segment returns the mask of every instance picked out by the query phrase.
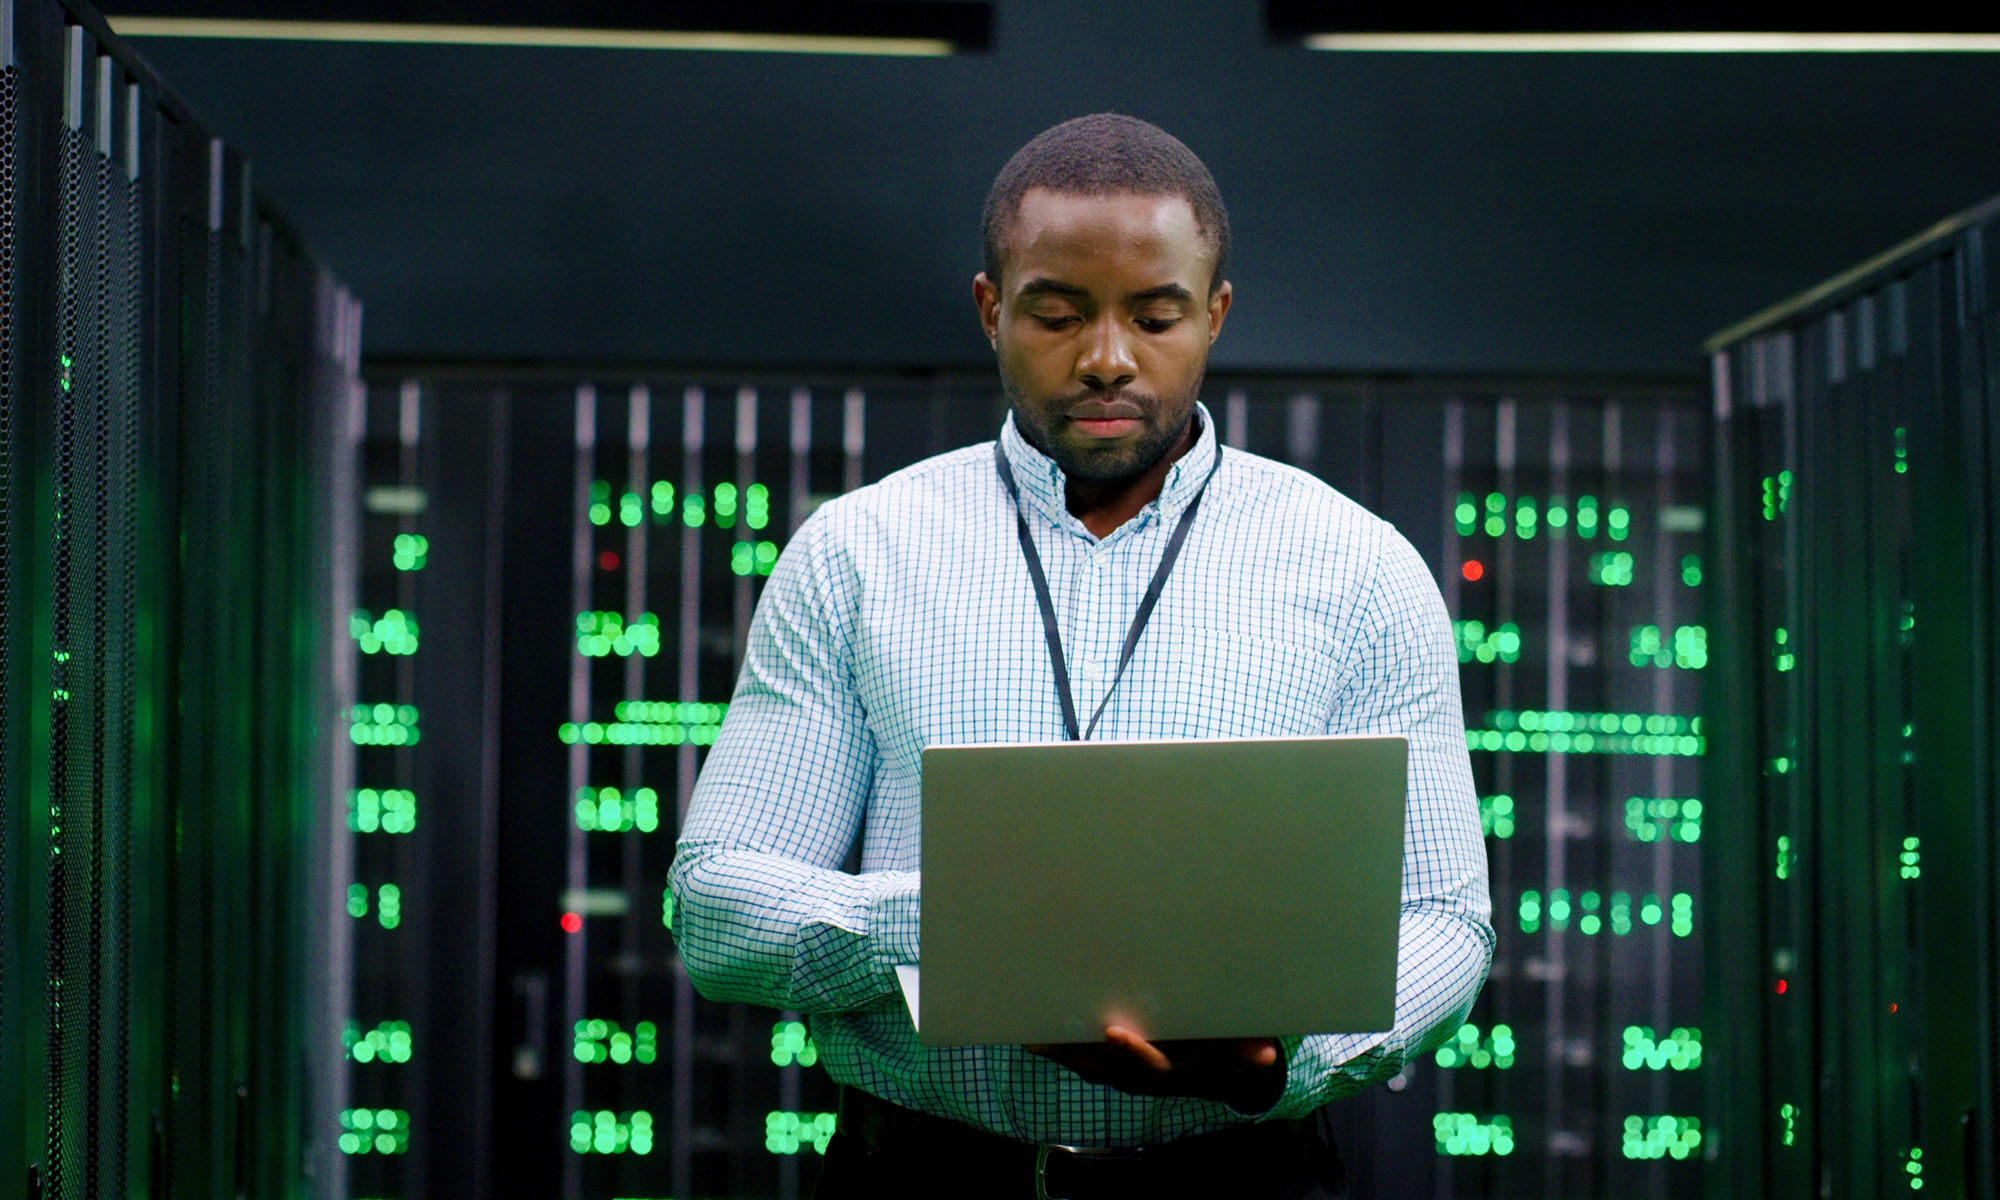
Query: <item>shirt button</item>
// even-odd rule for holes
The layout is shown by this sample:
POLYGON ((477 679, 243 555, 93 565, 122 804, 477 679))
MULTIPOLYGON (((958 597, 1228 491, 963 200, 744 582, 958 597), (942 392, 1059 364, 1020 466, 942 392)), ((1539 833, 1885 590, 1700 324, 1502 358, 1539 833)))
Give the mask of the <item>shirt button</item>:
POLYGON ((1101 680, 1107 677, 1106 666, 1101 661, 1092 659, 1085 659, 1078 664, 1078 675, 1085 680, 1096 681, 1101 680))

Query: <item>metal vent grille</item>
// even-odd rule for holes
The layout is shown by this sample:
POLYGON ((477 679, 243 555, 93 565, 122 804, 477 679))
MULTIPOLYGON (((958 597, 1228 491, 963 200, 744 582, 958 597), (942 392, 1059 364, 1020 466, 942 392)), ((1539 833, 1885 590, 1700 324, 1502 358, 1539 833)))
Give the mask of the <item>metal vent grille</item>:
MULTIPOLYGON (((14 296, 15 216, 15 153, 19 72, 15 66, 0 69, 0 798, 10 798, 17 794, 15 775, 20 766, 10 758, 11 742, 7 732, 16 728, 14 671, 19 667, 10 654, 14 630, 13 596, 15 547, 10 520, 15 499, 14 466, 15 413, 13 319, 16 308, 14 296)), ((14 1018, 5 1004, 11 992, 4 968, 11 957, 7 944, 11 924, 0 920, 0 1030, 6 1030, 14 1018)), ((5 799, 0 799, 0 896, 15 894, 9 874, 11 858, 7 835, 11 821, 5 818, 5 799)))

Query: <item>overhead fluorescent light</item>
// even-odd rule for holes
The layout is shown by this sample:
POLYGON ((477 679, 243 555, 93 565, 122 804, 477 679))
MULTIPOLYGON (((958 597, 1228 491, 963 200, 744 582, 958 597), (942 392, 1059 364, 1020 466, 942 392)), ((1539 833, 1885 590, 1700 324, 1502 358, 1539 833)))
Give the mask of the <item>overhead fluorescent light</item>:
POLYGON ((443 45, 722 51, 922 57, 951 55, 957 48, 952 41, 935 38, 693 30, 593 29, 378 22, 140 16, 111 16, 106 19, 119 36, 443 45))
POLYGON ((1327 51, 1497 53, 1937 53, 2000 52, 2000 33, 1659 32, 1340 32, 1306 34, 1301 41, 1309 49, 1327 51))

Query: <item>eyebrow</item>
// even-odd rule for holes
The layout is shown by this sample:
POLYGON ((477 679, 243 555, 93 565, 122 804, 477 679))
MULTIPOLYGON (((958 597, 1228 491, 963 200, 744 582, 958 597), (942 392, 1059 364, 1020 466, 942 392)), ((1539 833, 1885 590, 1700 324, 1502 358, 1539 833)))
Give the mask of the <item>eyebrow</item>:
MULTIPOLYGON (((1073 298, 1084 298, 1088 293, 1084 288, 1047 277, 1036 277, 1025 283, 1018 295, 1023 298, 1041 295, 1055 295, 1073 298)), ((1191 303, 1194 295, 1181 284, 1169 282, 1134 293, 1125 298, 1128 302, 1138 304, 1163 299, 1191 303)))

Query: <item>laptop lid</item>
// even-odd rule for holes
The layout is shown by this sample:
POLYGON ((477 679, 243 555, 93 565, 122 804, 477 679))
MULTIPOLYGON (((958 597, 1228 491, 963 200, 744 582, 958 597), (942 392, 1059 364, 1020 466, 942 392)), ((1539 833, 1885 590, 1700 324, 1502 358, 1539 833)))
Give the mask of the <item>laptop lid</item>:
POLYGON ((911 998, 921 1043, 934 1046, 1095 1042, 1109 1022, 1127 1024, 1151 1040, 1382 1031, 1393 1027, 1408 743, 1400 735, 1249 739, 1220 739, 932 746, 923 755, 920 997, 911 998))

